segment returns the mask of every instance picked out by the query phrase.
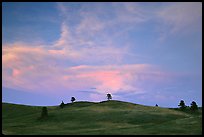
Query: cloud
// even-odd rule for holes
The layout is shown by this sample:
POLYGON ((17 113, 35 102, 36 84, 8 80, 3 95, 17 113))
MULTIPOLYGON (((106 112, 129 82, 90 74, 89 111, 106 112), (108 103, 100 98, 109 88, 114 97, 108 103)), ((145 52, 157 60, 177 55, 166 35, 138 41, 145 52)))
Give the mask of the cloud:
POLYGON ((202 3, 194 2, 180 2, 182 3, 177 2, 175 3, 167 3, 165 4, 155 12, 155 19, 158 19, 160 26, 162 29, 160 30, 164 33, 161 35, 165 35, 162 37, 167 37, 167 35, 172 34, 177 34, 177 33, 181 34, 181 32, 185 32, 192 33, 192 31, 200 30, 202 25, 202 3))
POLYGON ((84 34, 94 36, 94 33, 95 35, 98 31, 99 32, 104 29, 105 25, 104 27, 105 23, 101 22, 100 20, 95 17, 89 15, 89 16, 83 18, 79 25, 78 26, 76 30, 77 32, 77 34, 84 34))
MULTIPOLYGON (((115 15, 112 20, 112 21, 113 22, 109 24, 114 24, 115 26, 119 26, 126 25, 125 29, 121 29, 121 33, 122 32, 120 36, 125 34, 125 32, 128 32, 138 27, 143 27, 143 24, 150 23, 154 26, 152 27, 157 29, 154 30, 158 33, 158 29, 159 31, 159 37, 162 41, 163 40, 170 36, 179 34, 180 35, 192 34, 192 32, 198 31, 202 30, 202 3, 198 2, 182 2, 160 3, 156 3, 155 7, 153 3, 133 3, 127 2, 129 3, 113 3, 113 11, 115 15)), ((120 31, 116 31, 117 33, 120 31)))
MULTIPOLYGON (((64 21, 61 26, 61 33, 60 38, 51 45, 41 44, 35 44, 20 42, 9 43, 3 44, 3 53, 2 57, 3 63, 3 83, 5 87, 13 87, 18 88, 22 90, 36 91, 46 90, 53 91, 59 89, 75 90, 75 87, 80 90, 82 90, 88 85, 91 87, 98 84, 98 90, 104 90, 109 86, 112 91, 116 91, 121 84, 122 86, 122 81, 115 71, 110 70, 104 71, 103 69, 99 71, 95 72, 83 72, 87 74, 85 75, 75 71, 76 76, 71 73, 66 74, 67 70, 72 71, 78 67, 79 68, 84 66, 76 65, 73 68, 73 64, 101 64, 99 65, 116 64, 121 63, 127 53, 128 55, 128 48, 124 46, 123 48, 105 42, 101 44, 91 39, 86 40, 82 35, 76 35, 75 31, 71 31, 71 30, 66 21, 64 21), (105 81, 109 79, 111 83, 109 84, 105 81), (91 83, 86 85, 83 81, 91 83), (101 77, 105 74, 105 78, 101 77), (93 77, 96 75, 96 78, 93 77)), ((81 24, 83 27, 85 19, 79 26, 77 30, 81 31, 86 28, 81 27, 80 29, 81 24)), ((65 14, 65 9, 62 9, 64 13, 65 14)))
POLYGON ((59 12, 65 15, 68 13, 68 8, 64 6, 62 2, 58 2, 57 4, 57 8, 61 11, 59 12))
POLYGON ((61 33, 60 37, 56 42, 54 45, 57 47, 64 46, 66 44, 70 44, 70 43, 72 40, 70 32, 68 28, 68 27, 65 22, 63 22, 61 28, 61 33))
POLYGON ((148 11, 147 13, 146 10, 143 9, 139 3, 131 2, 127 2, 129 3, 113 3, 115 9, 116 17, 117 21, 123 23, 141 23, 147 21, 149 17, 148 15, 148 11))
POLYGON ((63 56, 58 57, 56 54, 60 54, 62 53, 42 46, 36 47, 38 46, 33 47, 29 45, 14 43, 13 46, 9 45, 3 46, 2 66, 3 76, 3 86, 9 88, 18 89, 30 92, 41 92, 51 94, 56 94, 56 91, 61 94, 67 94, 88 89, 91 87, 96 87, 93 90, 94 93, 86 93, 92 96, 96 96, 94 95, 100 96, 109 92, 114 94, 119 92, 130 93, 141 93, 141 91, 144 91, 143 86, 148 81, 162 82, 163 78, 167 76, 162 72, 161 72, 151 65, 147 64, 108 65, 86 65, 64 66, 59 65, 57 66, 54 64, 62 59, 68 58, 63 56))
POLYGON ((13 71, 12 75, 14 78, 20 75, 21 72, 17 69, 13 69, 13 71))
MULTIPOLYGON (((33 92, 47 92, 55 94, 57 90, 63 94, 69 94, 69 92, 85 91, 91 87, 95 87, 91 96, 99 96, 110 92, 114 94, 120 93, 137 94, 143 93, 154 86, 165 82, 169 78, 169 74, 150 64, 126 64, 126 60, 128 60, 127 55, 132 55, 128 46, 111 39, 116 36, 119 31, 121 36, 124 34, 124 30, 116 31, 114 35, 106 34, 110 31, 104 31, 109 29, 120 22, 123 24, 133 23, 139 23, 147 21, 149 19, 147 13, 137 4, 128 3, 124 4, 120 3, 119 5, 112 4, 115 10, 115 13, 107 17, 113 17, 113 20, 108 21, 108 24, 104 18, 104 20, 92 15, 97 13, 91 13, 91 9, 82 8, 79 13, 81 20, 73 28, 65 18, 61 25, 61 33, 59 39, 54 42, 51 45, 30 43, 16 42, 7 44, 3 44, 2 49, 3 86, 16 89, 33 92), (118 5, 122 6, 121 11, 118 5), (128 13, 126 17, 124 13, 128 13), (86 33, 90 31, 90 35, 86 33), (101 36, 100 34, 104 32, 101 36)), ((61 4, 58 4, 63 16, 67 16, 70 9, 61 4)), ((96 10, 102 15, 104 14, 100 10, 96 10)))
POLYGON ((99 63, 97 62, 106 63, 121 63, 121 62, 125 55, 129 54, 128 49, 128 47, 124 45, 124 47, 119 47, 116 45, 112 45, 111 46, 109 42, 97 42, 93 39, 90 39, 86 40, 85 35, 86 37, 85 33, 83 33, 84 35, 83 36, 79 34, 76 35, 75 32, 70 31, 69 28, 65 22, 63 22, 61 28, 61 35, 59 39, 57 40, 49 51, 50 53, 58 55, 62 55, 68 59, 79 61, 82 63, 99 63))
POLYGON ((142 7, 139 3, 131 3, 127 2, 129 3, 99 3, 101 4, 95 3, 82 3, 71 5, 74 6, 74 11, 73 8, 69 5, 71 4, 63 3, 58 3, 59 7, 58 5, 59 10, 63 15, 64 21, 68 24, 73 26, 72 37, 73 35, 76 37, 82 41, 80 42, 86 42, 81 44, 86 45, 90 43, 92 44, 99 41, 100 41, 100 43, 106 42, 102 45, 106 45, 108 40, 109 41, 113 41, 114 37, 118 38, 122 36, 123 37, 126 32, 130 31, 139 25, 147 21, 151 18, 151 10, 150 12, 143 8, 142 7), (109 36, 111 33, 111 39, 109 36), (69 19, 67 21, 67 18, 71 18, 69 19), (73 24, 70 23, 72 22, 73 24))

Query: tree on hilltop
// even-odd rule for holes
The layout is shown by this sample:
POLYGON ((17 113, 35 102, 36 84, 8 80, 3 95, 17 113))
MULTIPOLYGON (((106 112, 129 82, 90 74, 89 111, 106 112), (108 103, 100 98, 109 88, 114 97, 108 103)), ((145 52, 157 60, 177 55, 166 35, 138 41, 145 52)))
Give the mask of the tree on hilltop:
POLYGON ((62 102, 60 105, 60 108, 64 108, 65 105, 63 101, 62 102))
POLYGON ((186 108, 185 102, 182 100, 181 100, 178 106, 180 106, 180 109, 183 110, 186 108))
POLYGON ((192 101, 190 108, 193 112, 194 111, 198 110, 198 107, 195 101, 192 101))
POLYGON ((75 97, 71 97, 71 101, 72 103, 76 100, 75 97))
POLYGON ((107 99, 109 100, 113 99, 112 98, 111 94, 108 93, 107 95, 107 99))

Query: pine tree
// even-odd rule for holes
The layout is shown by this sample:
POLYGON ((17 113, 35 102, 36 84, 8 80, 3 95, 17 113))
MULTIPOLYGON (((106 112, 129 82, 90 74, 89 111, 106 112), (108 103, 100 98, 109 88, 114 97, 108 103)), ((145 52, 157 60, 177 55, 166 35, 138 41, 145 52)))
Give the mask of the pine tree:
POLYGON ((60 108, 64 108, 65 105, 63 101, 62 102, 60 105, 60 108))
POLYGON ((107 97, 108 100, 112 99, 111 93, 110 95, 108 92, 107 97))
POLYGON ((180 109, 183 110, 186 108, 185 102, 182 100, 181 100, 178 106, 180 106, 180 109))
POLYGON ((72 103, 76 100, 75 97, 72 97, 71 100, 72 103))
POLYGON ((190 108, 193 112, 194 111, 198 110, 198 107, 195 101, 192 101, 190 108))

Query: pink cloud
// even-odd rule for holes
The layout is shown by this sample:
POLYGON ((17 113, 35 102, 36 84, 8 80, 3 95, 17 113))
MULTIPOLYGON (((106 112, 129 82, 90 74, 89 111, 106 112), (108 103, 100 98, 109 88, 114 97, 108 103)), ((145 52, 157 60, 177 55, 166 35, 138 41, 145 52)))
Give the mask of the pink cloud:
POLYGON ((90 79, 97 82, 98 84, 93 86, 97 88, 97 90, 105 92, 110 91, 114 92, 115 91, 119 90, 123 85, 124 87, 124 84, 122 80, 123 77, 119 75, 119 71, 117 70, 107 71, 99 70, 101 71, 96 71, 85 73, 83 73, 76 77, 83 78, 85 78, 90 79))
POLYGON ((109 92, 113 94, 120 92, 139 94, 145 92, 144 83, 147 81, 161 82, 166 79, 166 75, 154 66, 147 64, 141 64, 119 65, 107 65, 97 66, 83 65, 67 67, 59 66, 54 67, 51 65, 53 61, 54 57, 52 53, 46 52, 46 49, 40 48, 27 47, 27 50, 22 47, 9 47, 6 51, 3 47, 3 86, 16 89, 19 89, 30 92, 43 92, 43 94, 55 94, 53 95, 62 94, 73 94, 78 91, 88 89, 91 87, 95 87, 96 89, 92 91, 97 94, 90 93, 86 93, 93 97, 103 98, 102 94, 103 95, 109 92), (34 48, 33 53, 27 54, 28 51, 32 50, 34 48), (48 57, 53 58, 51 61, 47 60, 48 57), (9 70, 13 70, 10 75, 9 70), (15 49, 17 49, 15 53, 15 49))
POLYGON ((59 55, 64 55, 65 53, 65 51, 63 50, 48 50, 50 54, 59 55))
POLYGON ((89 87, 96 87, 98 93, 104 93, 108 91, 113 92, 111 93, 116 93, 120 91, 127 92, 136 92, 141 93, 142 89, 142 87, 137 83, 142 83, 148 80, 148 81, 152 80, 155 82, 160 82, 166 78, 159 78, 161 77, 165 77, 168 75, 164 75, 163 72, 160 72, 150 65, 144 64, 133 64, 131 65, 122 65, 102 66, 84 66, 86 65, 72 67, 66 69, 66 73, 70 74, 69 76, 73 78, 77 79, 77 81, 84 81, 85 85, 87 85, 87 89, 89 87), (74 76, 70 75, 74 73, 74 76), (152 72, 154 71, 155 73, 152 72))
MULTIPOLYGON (((106 65, 96 66, 84 65, 72 66, 68 67, 60 66, 54 66, 53 64, 57 63, 58 60, 74 60, 69 56, 62 56, 60 55, 69 53, 65 50, 57 50, 50 48, 42 47, 44 46, 35 47, 20 43, 15 43, 12 45, 3 45, 3 54, 2 58, 3 62, 3 85, 6 87, 15 88, 27 91, 34 92, 39 92, 43 91, 55 94, 60 89, 61 91, 72 92, 87 89, 91 87, 95 87, 94 93, 95 92, 98 94, 106 94, 107 92, 116 93, 120 92, 133 93, 140 93, 144 91, 144 84, 148 81, 153 81, 152 83, 158 82, 157 83, 165 81, 167 79, 168 75, 157 68, 149 64, 106 65), (13 70, 11 75, 10 70, 13 70)), ((89 52, 84 49, 86 51, 75 51, 85 55, 89 52)), ((103 50, 98 50, 103 54, 105 54, 103 50)), ((112 49, 110 51, 117 52, 112 49)), ((107 57, 108 55, 109 51, 107 51, 107 57)), ((120 51, 118 53, 120 56, 120 51)))
POLYGON ((21 73, 21 71, 17 69, 13 69, 13 71, 12 76, 15 77, 19 76, 21 73))
MULTIPOLYGON (((120 47, 120 46, 104 42, 102 45, 96 43, 91 39, 86 39, 83 35, 77 36, 72 31, 71 32, 65 21, 61 27, 61 33, 60 38, 51 45, 37 45, 29 43, 22 43, 18 42, 3 45, 3 53, 2 57, 3 65, 3 80, 4 86, 12 88, 19 88, 26 91, 28 90, 34 92, 45 92, 54 93, 60 89, 60 91, 72 92, 80 90, 88 89, 91 87, 96 87, 95 93, 99 94, 103 94, 107 92, 115 93, 120 92, 127 92, 140 93, 144 90, 143 85, 147 80, 151 80, 160 82, 165 79, 161 71, 149 64, 106 65, 107 64, 121 64, 126 54, 127 55, 129 50, 127 46, 120 47), (65 67, 70 62, 74 62, 80 64, 94 64, 100 62, 101 66, 81 65, 65 67), (59 62, 66 62, 61 66, 56 64, 59 62), (10 74, 10 70, 12 70, 12 74, 10 74)), ((94 18, 95 27, 93 31, 100 31, 105 26, 99 26, 106 24, 101 24, 94 18)), ((85 26, 89 21, 85 19, 78 27, 78 31, 86 30, 85 26)), ((129 12, 134 12, 134 8, 130 6, 129 12)))

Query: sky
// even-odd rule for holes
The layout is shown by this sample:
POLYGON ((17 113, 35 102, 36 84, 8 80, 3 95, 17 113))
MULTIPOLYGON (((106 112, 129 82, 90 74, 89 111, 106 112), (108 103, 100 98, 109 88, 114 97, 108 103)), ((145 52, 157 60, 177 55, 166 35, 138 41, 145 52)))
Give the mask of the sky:
POLYGON ((106 94, 110 93, 113 99, 122 101, 151 106, 157 104, 162 107, 178 107, 180 100, 183 100, 188 107, 193 100, 199 105, 197 106, 202 106, 202 3, 198 2, 126 2, 121 3, 117 2, 90 3, 86 2, 34 2, 2 2, 2 102, 40 106, 50 106, 60 104, 62 100, 66 103, 70 103, 73 95, 77 101, 89 101, 98 102, 107 100, 106 94))

